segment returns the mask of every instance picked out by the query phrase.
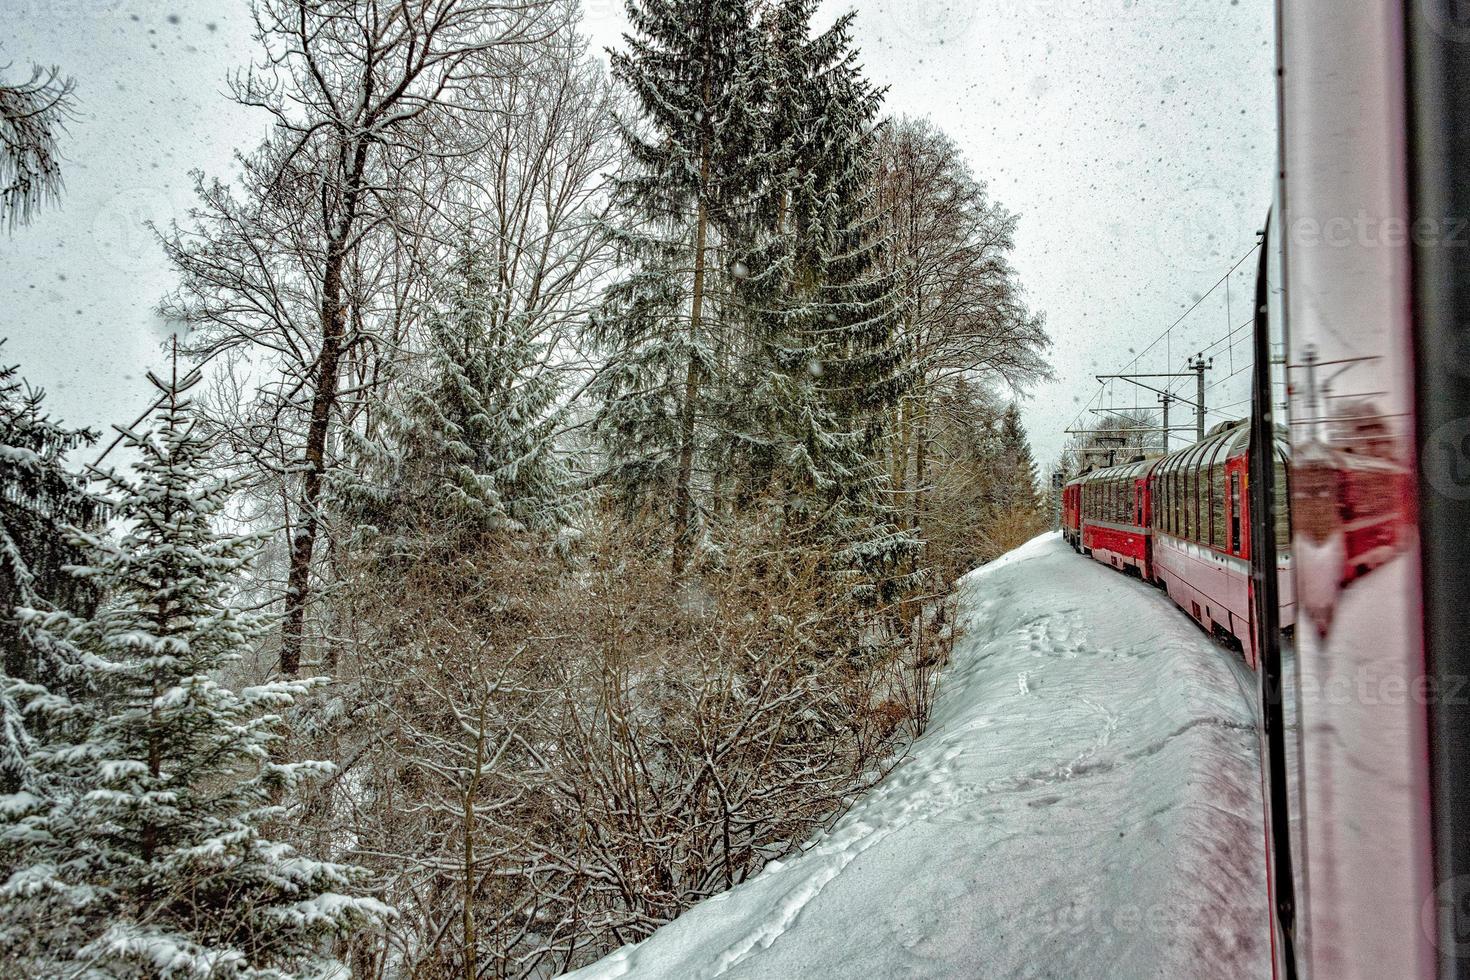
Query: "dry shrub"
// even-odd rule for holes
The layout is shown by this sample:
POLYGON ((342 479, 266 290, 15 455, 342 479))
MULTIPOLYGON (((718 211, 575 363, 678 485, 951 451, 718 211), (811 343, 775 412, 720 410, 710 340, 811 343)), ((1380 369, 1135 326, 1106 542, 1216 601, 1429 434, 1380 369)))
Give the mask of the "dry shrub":
POLYGON ((384 943, 356 955, 362 975, 549 976, 645 937, 696 902, 739 883, 806 842, 891 763, 902 740, 920 729, 947 646, 942 614, 899 622, 896 613, 858 608, 834 595, 821 553, 793 554, 782 541, 754 530, 726 538, 680 586, 671 585, 665 556, 635 524, 608 520, 587 535, 584 558, 570 567, 527 541, 489 536, 429 560, 393 561, 358 570, 344 600, 343 633, 361 641, 351 662, 362 710, 338 728, 336 751, 353 766, 316 813, 321 826, 350 824, 357 858, 377 867, 387 899, 403 912, 384 943))

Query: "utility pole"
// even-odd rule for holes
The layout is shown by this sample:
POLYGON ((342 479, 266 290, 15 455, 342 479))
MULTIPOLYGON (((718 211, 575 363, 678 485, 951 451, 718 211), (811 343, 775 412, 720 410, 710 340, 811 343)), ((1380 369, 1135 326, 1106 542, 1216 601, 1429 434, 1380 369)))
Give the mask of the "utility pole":
POLYGON ((1201 353, 1198 357, 1190 360, 1188 369, 1195 374, 1197 380, 1196 419, 1196 440, 1201 441, 1205 438, 1206 424, 1206 409, 1204 372, 1213 367, 1213 357, 1207 362, 1201 353))
POLYGON ((1162 407, 1163 452, 1167 455, 1169 451, 1170 427, 1170 407, 1175 399, 1173 395, 1166 392, 1158 397, 1162 407))
POLYGON ((1203 439, 1205 430, 1204 371, 1212 366, 1212 360, 1206 361, 1202 355, 1196 360, 1191 359, 1187 373, 1095 375, 1100 384, 1112 380, 1123 380, 1157 394, 1168 400, 1163 402, 1165 414, 1165 448, 1168 449, 1168 405, 1177 402, 1194 407, 1197 414, 1195 430, 1197 441, 1203 439), (1142 380, 1192 378, 1197 380, 1197 400, 1192 400, 1172 392, 1165 387, 1157 387, 1142 380))

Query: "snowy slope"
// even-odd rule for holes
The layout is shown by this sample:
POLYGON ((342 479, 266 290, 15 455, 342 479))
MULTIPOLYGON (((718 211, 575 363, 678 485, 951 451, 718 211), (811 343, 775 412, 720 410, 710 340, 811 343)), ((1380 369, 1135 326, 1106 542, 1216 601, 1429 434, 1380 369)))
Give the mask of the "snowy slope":
POLYGON ((1071 977, 1269 977, 1259 783, 1252 715, 1241 685, 1250 682, 1233 654, 1215 645, 1155 589, 1077 556, 1055 535, 1046 535, 964 579, 959 620, 965 630, 943 684, 930 728, 901 765, 807 851, 685 914, 650 937, 572 975, 580 978, 1071 977))

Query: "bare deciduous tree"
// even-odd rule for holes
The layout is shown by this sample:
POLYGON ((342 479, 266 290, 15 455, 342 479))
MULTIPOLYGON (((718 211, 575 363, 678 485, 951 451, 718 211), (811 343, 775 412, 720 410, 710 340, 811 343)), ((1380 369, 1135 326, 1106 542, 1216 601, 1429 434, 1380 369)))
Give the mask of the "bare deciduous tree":
POLYGON ((223 357, 256 388, 248 412, 231 427, 242 448, 292 485, 281 499, 289 555, 279 667, 290 676, 298 672, 301 662, 333 435, 344 405, 344 362, 359 361, 354 374, 359 383, 377 373, 369 363, 376 349, 400 341, 416 272, 431 261, 442 186, 434 171, 468 152, 454 130, 484 110, 475 97, 476 82, 516 71, 525 47, 543 43, 565 29, 572 9, 560 0, 447 0, 430 4, 393 0, 335 0, 321 3, 257 0, 253 8, 262 61, 230 84, 236 101, 268 112, 275 130, 261 147, 241 160, 240 191, 198 178, 200 202, 190 227, 165 235, 165 248, 182 275, 182 286, 163 309, 193 327, 188 349, 202 360, 223 357))
POLYGON ((907 301, 903 329, 915 360, 916 383, 897 411, 889 442, 891 476, 897 493, 909 495, 913 526, 920 526, 929 487, 928 465, 938 420, 931 417, 936 405, 956 381, 1004 385, 1019 390, 1049 375, 1043 355, 1049 344, 1041 318, 1027 307, 1017 273, 1011 262, 1017 218, 990 198, 985 184, 977 179, 953 142, 927 120, 890 120, 879 135, 876 204, 889 247, 887 257, 892 271, 900 278, 907 301))

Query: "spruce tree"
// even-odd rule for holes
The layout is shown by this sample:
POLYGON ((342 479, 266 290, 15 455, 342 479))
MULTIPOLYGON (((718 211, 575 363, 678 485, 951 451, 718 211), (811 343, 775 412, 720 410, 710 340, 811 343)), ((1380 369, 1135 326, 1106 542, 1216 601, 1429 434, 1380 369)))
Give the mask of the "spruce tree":
POLYGON ((1041 506, 1039 491, 1039 472, 1022 423, 1018 406, 1013 403, 1008 406, 1001 419, 997 435, 998 447, 997 457, 996 510, 1019 509, 1030 512, 1038 511, 1041 506))
POLYGON ((14 698, 18 688, 60 675, 67 667, 68 655, 45 635, 22 629, 16 614, 19 608, 65 608, 86 611, 94 600, 91 587, 64 572, 64 567, 81 559, 65 530, 70 526, 88 526, 100 516, 100 501, 88 491, 84 480, 66 467, 66 454, 95 442, 95 433, 60 426, 43 412, 44 393, 27 387, 14 366, 0 367, 0 656, 0 793, 13 791, 28 783, 27 747, 31 737, 14 698))
POLYGON ((884 421, 912 382, 899 330, 902 301, 896 280, 881 270, 879 236, 871 202, 875 149, 873 130, 882 95, 860 72, 851 38, 851 13, 814 36, 811 23, 818 0, 781 0, 769 8, 763 26, 771 81, 768 139, 772 164, 762 201, 763 235, 748 264, 760 270, 741 291, 759 342, 758 368, 742 415, 757 433, 744 441, 750 447, 776 447, 773 452, 758 452, 744 472, 756 482, 769 475, 784 500, 785 518, 798 540, 839 542, 838 562, 865 581, 864 592, 913 560, 919 541, 893 524, 886 476, 878 456, 884 421))
POLYGON ((164 395, 147 428, 124 432, 125 446, 137 459, 130 476, 109 471, 104 480, 120 534, 77 531, 72 540, 91 557, 74 573, 107 596, 93 616, 44 609, 21 610, 23 624, 76 654, 68 674, 21 690, 27 714, 49 722, 30 752, 36 778, 30 792, 0 798, 0 957, 28 975, 282 977, 328 970, 332 936, 387 915, 385 907, 362 895, 357 869, 310 858, 266 837, 266 826, 286 816, 278 801, 305 780, 330 771, 325 762, 284 763, 274 757, 285 728, 281 714, 315 682, 290 680, 233 690, 221 683, 221 673, 259 640, 267 623, 230 605, 233 583, 247 572, 259 539, 222 534, 217 528, 230 488, 209 478, 208 445, 197 429, 184 393, 199 379, 153 379, 164 395))
POLYGON ((488 253, 465 241, 449 273, 440 307, 428 321, 428 357, 421 369, 409 371, 399 384, 400 396, 379 406, 383 420, 377 440, 357 442, 369 472, 366 479, 350 485, 346 495, 357 507, 352 519, 375 526, 390 552, 419 559, 452 552, 472 536, 496 531, 559 534, 574 527, 581 500, 569 462, 556 446, 554 436, 565 415, 548 344, 537 336, 498 289, 488 253))
POLYGON ((612 74, 633 96, 639 118, 621 121, 627 163, 612 185, 622 222, 611 232, 630 273, 608 289, 592 332, 614 361, 595 389, 603 404, 597 426, 606 457, 606 480, 628 506, 665 512, 671 524, 673 572, 678 577, 687 563, 696 537, 698 482, 720 430, 724 364, 732 331, 729 284, 748 275, 738 243, 759 173, 764 84, 751 0, 627 0, 627 12, 635 33, 625 37, 627 50, 611 54, 612 74))

